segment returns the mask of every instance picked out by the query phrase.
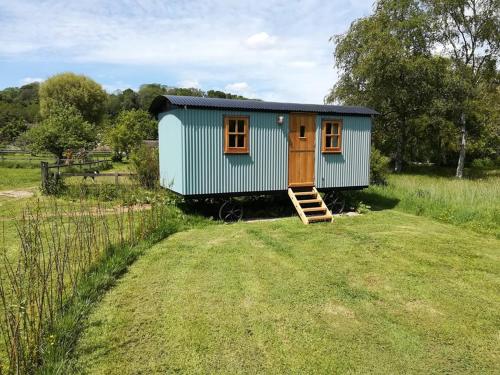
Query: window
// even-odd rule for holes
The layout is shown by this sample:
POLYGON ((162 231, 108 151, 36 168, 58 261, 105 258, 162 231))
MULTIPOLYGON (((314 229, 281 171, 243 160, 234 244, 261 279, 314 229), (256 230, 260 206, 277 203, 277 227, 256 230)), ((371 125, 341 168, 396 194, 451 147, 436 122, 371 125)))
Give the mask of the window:
POLYGON ((342 139, 342 120, 323 120, 322 125, 322 153, 341 153, 342 139))
POLYGON ((300 126, 300 131, 299 138, 305 138, 305 126, 303 125, 300 126))
POLYGON ((228 116, 224 118, 224 153, 249 153, 249 121, 248 117, 238 116, 228 116))

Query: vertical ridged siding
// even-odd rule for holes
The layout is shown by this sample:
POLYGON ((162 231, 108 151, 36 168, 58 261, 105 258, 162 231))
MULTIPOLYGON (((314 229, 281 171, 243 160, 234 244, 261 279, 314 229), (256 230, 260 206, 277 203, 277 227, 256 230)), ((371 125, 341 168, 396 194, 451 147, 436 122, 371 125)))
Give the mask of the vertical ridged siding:
MULTIPOLYGON (((160 176, 162 185, 184 195, 193 195, 286 190, 288 186, 288 117, 286 113, 284 125, 276 125, 276 118, 278 113, 231 111, 204 109, 175 109, 162 117, 159 126, 160 150, 160 176), (249 117, 250 135, 250 155, 224 154, 223 141, 223 115, 244 115, 249 117)), ((315 178, 317 188, 364 186, 369 185, 369 168, 371 125, 371 118, 352 116, 318 116, 316 118, 316 129, 315 178), (343 120, 342 154, 321 154, 321 122, 323 118, 339 118, 343 120)))
POLYGON ((193 109, 177 109, 171 112, 183 122, 184 162, 184 194, 189 195, 286 190, 287 186, 288 135, 288 116, 285 115, 285 121, 283 125, 277 125, 276 121, 277 113, 267 113, 236 111, 193 109), (242 155, 234 154, 224 154, 223 135, 223 118, 227 115, 241 115, 249 117, 249 145, 250 153, 242 155))
POLYGON ((318 188, 365 186, 369 184, 369 167, 371 136, 371 117, 343 116, 317 116, 316 151, 316 184, 318 188), (334 118, 343 120, 342 141, 342 154, 323 154, 321 151, 321 122, 323 118, 334 118))
POLYGON ((183 181, 185 177, 182 158, 183 152, 183 126, 180 120, 174 115, 170 113, 165 113, 160 116, 160 120, 158 128, 159 140, 160 185, 180 194, 184 194, 184 186, 183 181))

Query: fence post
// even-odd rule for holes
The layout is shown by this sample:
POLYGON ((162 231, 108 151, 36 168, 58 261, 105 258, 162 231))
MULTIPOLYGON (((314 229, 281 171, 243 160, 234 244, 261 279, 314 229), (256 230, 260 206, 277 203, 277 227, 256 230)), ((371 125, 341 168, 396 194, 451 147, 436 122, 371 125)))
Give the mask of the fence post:
POLYGON ((41 170, 41 174, 42 190, 45 191, 46 191, 48 179, 48 162, 45 162, 41 161, 40 164, 41 170))

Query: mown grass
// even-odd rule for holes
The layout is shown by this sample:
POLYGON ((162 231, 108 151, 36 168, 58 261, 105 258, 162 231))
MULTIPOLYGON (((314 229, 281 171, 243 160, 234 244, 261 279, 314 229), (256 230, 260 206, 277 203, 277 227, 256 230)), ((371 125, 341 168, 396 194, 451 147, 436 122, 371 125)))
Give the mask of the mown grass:
POLYGON ((438 220, 474 230, 483 233, 488 233, 500 238, 500 176, 492 171, 479 177, 460 180, 450 176, 449 171, 442 169, 420 169, 416 168, 409 172, 399 175, 390 175, 386 186, 380 186, 374 185, 360 194, 361 199, 376 209, 393 208, 417 215, 431 217, 438 220))
POLYGON ((106 296, 93 313, 77 349, 78 358, 72 371, 94 374, 189 373, 495 373, 498 369, 498 327, 500 323, 500 261, 500 240, 426 218, 386 209, 354 218, 340 218, 335 223, 305 226, 296 218, 267 222, 214 226, 178 233, 147 251, 106 296))

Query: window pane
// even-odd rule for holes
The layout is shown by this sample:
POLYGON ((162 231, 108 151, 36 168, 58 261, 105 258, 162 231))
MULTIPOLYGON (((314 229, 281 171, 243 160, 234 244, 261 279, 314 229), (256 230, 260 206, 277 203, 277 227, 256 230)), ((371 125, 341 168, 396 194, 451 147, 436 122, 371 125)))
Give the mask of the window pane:
POLYGON ((337 123, 333 123, 333 130, 332 134, 339 134, 339 124, 337 123))
POLYGON ((338 136, 334 136, 333 138, 332 136, 332 140, 333 142, 332 147, 337 148, 339 147, 339 138, 338 136))
POLYGON ((229 138, 229 147, 236 147, 236 135, 231 135, 230 133, 229 138))
POLYGON ((333 147, 331 146, 332 142, 332 137, 328 136, 326 136, 326 146, 324 147, 329 148, 333 147))
POLYGON ((245 121, 243 120, 238 120, 238 130, 236 130, 240 133, 244 133, 244 129, 245 121))
POLYGON ((326 125, 325 129, 326 127, 325 131, 326 129, 326 134, 331 134, 332 132, 332 124, 330 123, 326 123, 326 125))
POLYGON ((236 120, 229 120, 229 132, 235 132, 236 130, 236 120))
POLYGON ((302 138, 306 137, 305 136, 305 127, 306 126, 302 125, 300 127, 300 133, 299 137, 302 138))
POLYGON ((238 135, 237 138, 237 147, 243 147, 245 146, 244 141, 245 136, 243 135, 238 135))

